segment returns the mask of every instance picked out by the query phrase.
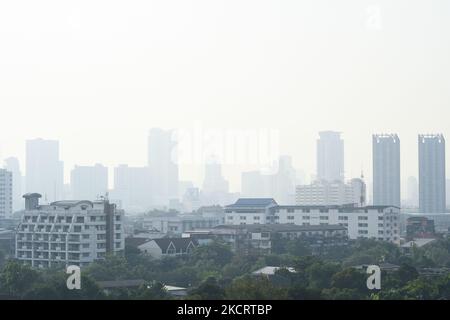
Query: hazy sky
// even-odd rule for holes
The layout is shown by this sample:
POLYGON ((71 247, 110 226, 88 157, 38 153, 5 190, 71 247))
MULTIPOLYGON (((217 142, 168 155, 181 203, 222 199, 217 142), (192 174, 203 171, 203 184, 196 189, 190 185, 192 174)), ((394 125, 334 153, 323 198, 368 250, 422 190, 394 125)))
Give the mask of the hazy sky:
MULTIPOLYGON (((117 1, 107 0, 47 1, 16 0, 0 2, 0 157, 15 156, 24 159, 25 139, 40 137, 61 140, 61 157, 66 163, 66 176, 74 164, 91 164, 99 162, 112 166, 122 163, 144 165, 146 161, 146 138, 150 127, 189 128, 200 122, 204 128, 263 128, 279 130, 281 137, 281 153, 292 155, 297 168, 302 169, 309 175, 315 171, 315 141, 319 130, 338 130, 344 133, 346 152, 346 177, 356 176, 362 168, 371 179, 371 134, 375 132, 397 132, 402 140, 402 176, 417 175, 417 133, 442 132, 450 140, 450 1, 444 0, 325 1, 321 0, 201 0, 117 1)), ((240 188, 240 167, 226 166, 225 172, 235 190, 240 188)), ((199 180, 204 172, 191 167, 182 167, 181 178, 199 180)))

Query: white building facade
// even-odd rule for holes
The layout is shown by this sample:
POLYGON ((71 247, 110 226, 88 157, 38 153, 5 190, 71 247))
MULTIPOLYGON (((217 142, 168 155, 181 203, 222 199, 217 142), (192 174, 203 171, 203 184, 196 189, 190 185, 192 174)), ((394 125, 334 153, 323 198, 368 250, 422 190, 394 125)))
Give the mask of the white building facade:
POLYGON ((371 238, 382 241, 387 241, 395 243, 400 243, 400 222, 399 220, 400 208, 391 206, 368 206, 362 207, 340 206, 280 206, 274 201, 270 204, 268 199, 240 199, 235 204, 226 207, 225 216, 226 224, 232 225, 249 224, 262 224, 266 223, 291 224, 308 226, 321 225, 341 225, 346 227, 349 239, 366 238, 371 238), (245 205, 247 200, 251 200, 252 206, 245 205))
POLYGON ((12 215, 13 207, 13 178, 12 173, 4 169, 0 169, 0 218, 8 218, 12 215))
POLYGON ((314 182, 308 185, 300 185, 296 186, 296 205, 345 205, 354 204, 358 206, 364 206, 366 199, 366 185, 362 179, 353 179, 348 183, 344 183, 339 181, 329 182, 323 180, 314 182))
POLYGON ((18 260, 28 264, 33 267, 46 268, 61 265, 77 265, 83 267, 96 260, 103 259, 106 254, 124 251, 124 234, 123 227, 124 211, 116 209, 115 205, 111 204, 107 201, 60 201, 45 205, 39 205, 40 194, 28 194, 24 196, 26 200, 26 208, 16 234, 16 248, 15 255, 18 260))

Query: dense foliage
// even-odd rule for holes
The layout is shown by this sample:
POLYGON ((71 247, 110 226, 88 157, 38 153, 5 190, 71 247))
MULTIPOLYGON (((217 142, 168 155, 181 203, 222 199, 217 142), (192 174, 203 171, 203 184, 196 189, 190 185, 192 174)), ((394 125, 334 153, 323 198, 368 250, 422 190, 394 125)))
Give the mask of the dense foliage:
POLYGON ((37 270, 14 261, 4 259, 5 255, 0 253, 0 298, 11 299, 175 299, 164 290, 164 285, 178 286, 188 288, 188 295, 183 299, 385 299, 450 299, 450 272, 432 276, 421 274, 422 268, 441 268, 450 267, 450 239, 441 239, 423 248, 414 248, 410 254, 405 254, 395 245, 387 243, 361 239, 348 245, 329 249, 322 254, 313 256, 307 245, 299 241, 292 240, 286 243, 277 243, 272 254, 266 255, 233 253, 224 243, 215 243, 197 248, 192 255, 154 260, 142 254, 135 248, 127 247, 124 255, 108 256, 105 260, 96 262, 82 270, 82 289, 70 291, 66 288, 67 273, 62 269, 37 270), (352 267, 356 265, 388 263, 399 265, 399 270, 382 273, 382 289, 377 291, 369 291, 366 286, 367 274, 352 267), (146 284, 137 289, 117 289, 105 292, 99 288, 97 281, 121 280, 144 279, 146 284), (265 266, 278 266, 282 268, 269 278, 252 275, 252 272, 265 266), (291 272, 283 267, 294 267, 296 272, 291 272))

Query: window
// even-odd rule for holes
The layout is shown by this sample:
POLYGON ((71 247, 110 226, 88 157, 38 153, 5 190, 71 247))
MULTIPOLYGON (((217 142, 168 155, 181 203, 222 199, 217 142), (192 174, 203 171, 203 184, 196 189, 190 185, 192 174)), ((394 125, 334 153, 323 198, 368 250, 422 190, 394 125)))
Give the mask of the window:
POLYGON ((167 254, 176 254, 176 250, 175 246, 171 243, 168 248, 167 250, 167 254))
POLYGON ((254 216, 254 220, 260 220, 260 216, 254 216))
POLYGON ((240 216, 240 220, 246 220, 246 216, 240 216))
POLYGON ((368 234, 368 231, 366 230, 360 230, 359 229, 358 234, 363 235, 364 235, 368 234))
POLYGON ((294 220, 294 216, 287 216, 287 219, 290 220, 294 220))
POLYGON ((368 217, 366 216, 358 216, 358 220, 368 220, 368 217))
POLYGON ((338 216, 338 220, 348 220, 348 216, 338 216))
POLYGON ((302 219, 305 220, 310 220, 310 216, 302 216, 302 219))
POLYGON ((292 209, 287 209, 287 212, 290 213, 294 213, 294 209, 290 208, 292 209))
POLYGON ((328 216, 320 216, 319 219, 322 220, 328 220, 329 219, 328 216))
POLYGON ((368 227, 368 224, 366 223, 360 223, 359 222, 358 227, 368 227))
POLYGON ((228 216, 227 219, 229 220, 233 220, 233 216, 228 216))

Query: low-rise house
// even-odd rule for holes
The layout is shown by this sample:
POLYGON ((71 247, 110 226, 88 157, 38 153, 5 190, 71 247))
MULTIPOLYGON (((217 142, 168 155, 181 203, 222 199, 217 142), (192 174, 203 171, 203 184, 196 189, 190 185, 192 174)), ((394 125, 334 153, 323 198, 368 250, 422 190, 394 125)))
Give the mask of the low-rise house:
POLYGON ((98 281, 97 284, 101 290, 102 289, 106 294, 108 294, 117 289, 136 289, 140 287, 146 283, 146 281, 142 279, 136 279, 134 280, 124 280, 102 281, 98 281))
POLYGON ((198 246, 198 242, 194 239, 190 238, 162 238, 160 239, 154 239, 146 242, 138 246, 142 253, 147 254, 156 259, 160 259, 166 257, 170 257, 189 254, 198 246))
POLYGON ((408 254, 412 252, 410 251, 414 248, 420 248, 425 246, 437 240, 433 238, 429 239, 424 238, 420 238, 418 239, 414 239, 405 243, 402 245, 401 246, 403 253, 408 254))
MULTIPOLYGON (((398 271, 400 267, 399 265, 383 262, 384 263, 376 264, 375 265, 379 266, 381 271, 384 271, 389 273, 392 272, 398 271)), ((365 272, 369 266, 369 264, 361 264, 363 265, 358 265, 351 267, 357 270, 360 270, 365 272)))
POLYGON ((166 285, 162 288, 169 294, 175 297, 183 297, 187 295, 187 288, 172 286, 166 285))
POLYGON ((259 276, 264 276, 266 277, 275 275, 275 274, 278 270, 285 269, 290 272, 292 273, 296 273, 296 270, 292 267, 281 267, 267 266, 252 272, 252 275, 259 276))

